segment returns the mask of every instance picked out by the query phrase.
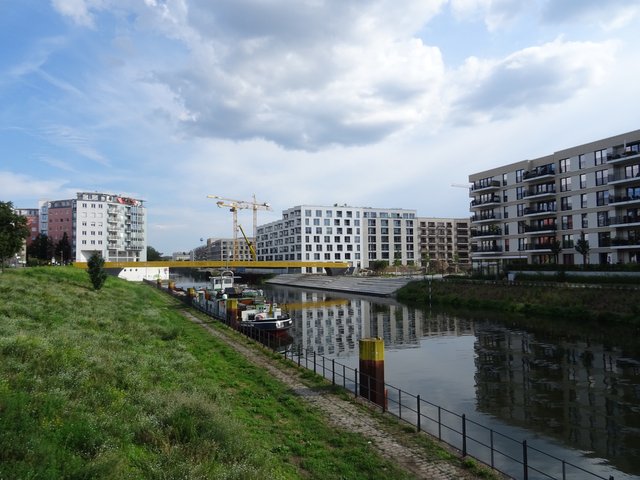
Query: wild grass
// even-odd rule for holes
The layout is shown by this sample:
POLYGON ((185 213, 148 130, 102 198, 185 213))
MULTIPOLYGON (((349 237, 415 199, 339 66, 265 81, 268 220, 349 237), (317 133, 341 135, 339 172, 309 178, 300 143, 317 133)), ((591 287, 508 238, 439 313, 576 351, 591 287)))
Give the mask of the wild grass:
POLYGON ((40 478, 258 479, 407 478, 411 477, 378 456, 363 437, 328 427, 320 416, 284 386, 230 348, 181 316, 179 304, 154 289, 109 277, 102 290, 94 292, 86 272, 69 268, 36 267, 0 273, 0 479, 40 478))

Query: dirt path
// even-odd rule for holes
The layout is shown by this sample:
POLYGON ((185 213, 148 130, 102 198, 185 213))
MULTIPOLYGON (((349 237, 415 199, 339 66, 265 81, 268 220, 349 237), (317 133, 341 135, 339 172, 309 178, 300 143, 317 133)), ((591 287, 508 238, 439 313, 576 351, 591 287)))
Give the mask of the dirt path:
POLYGON ((383 426, 375 417, 364 412, 355 404, 328 393, 315 391, 306 386, 298 379, 299 375, 274 361, 257 350, 249 348, 230 336, 202 321, 185 310, 184 315, 191 321, 200 325, 212 335, 227 343, 253 363, 267 369, 269 373, 288 386, 304 400, 318 408, 325 416, 327 422, 337 428, 345 429, 361 434, 370 440, 382 457, 396 463, 419 478, 438 480, 476 479, 469 471, 458 468, 447 461, 428 459, 425 452, 420 449, 403 445, 390 433, 383 426))

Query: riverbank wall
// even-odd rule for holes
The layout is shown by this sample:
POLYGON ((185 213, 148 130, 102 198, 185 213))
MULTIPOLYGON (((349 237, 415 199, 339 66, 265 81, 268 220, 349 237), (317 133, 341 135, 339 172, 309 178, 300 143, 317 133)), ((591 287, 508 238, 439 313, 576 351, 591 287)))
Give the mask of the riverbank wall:
POLYGON ((340 292, 363 295, 382 297, 389 297, 394 296, 396 292, 410 282, 422 279, 424 277, 368 277, 346 276, 332 276, 301 274, 281 274, 266 281, 267 284, 340 292))

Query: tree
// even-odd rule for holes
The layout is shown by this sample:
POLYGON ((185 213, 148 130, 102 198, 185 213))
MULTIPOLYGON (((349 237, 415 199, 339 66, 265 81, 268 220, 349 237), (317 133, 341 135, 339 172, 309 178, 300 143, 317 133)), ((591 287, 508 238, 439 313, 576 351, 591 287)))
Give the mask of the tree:
POLYGON ((162 253, 158 251, 153 247, 151 246, 147 246, 147 261, 158 261, 162 260, 162 253))
POLYGON ((14 211, 12 202, 0 202, 0 268, 4 271, 4 265, 6 260, 12 257, 20 251, 23 245, 24 241, 29 236, 29 230, 27 226, 27 221, 26 217, 16 214, 14 211))
POLYGON ((104 260, 99 252, 94 252, 89 259, 87 263, 88 267, 87 270, 95 290, 100 290, 104 284, 107 278, 107 274, 104 269, 104 260))
POLYGON ((380 273, 389 265, 387 261, 383 260, 375 260, 369 263, 369 268, 375 272, 376 273, 380 273))
POLYGON ((583 267, 586 267, 588 260, 588 255, 590 250, 589 241, 585 239, 584 232, 581 232, 581 238, 576 242, 575 249, 578 253, 582 255, 583 259, 583 267))
POLYGON ((556 238, 550 242, 550 247, 552 255, 553 253, 555 264, 557 265, 559 261, 559 254, 561 253, 562 249, 562 245, 560 241, 556 238))
POLYGON ((55 251, 55 258, 60 260, 61 265, 66 261, 70 261, 72 252, 71 245, 69 241, 68 236, 66 232, 64 232, 62 237, 60 241, 56 244, 55 251))
POLYGON ((48 263, 54 255, 54 246, 50 238, 45 234, 38 234, 38 235, 28 248, 27 251, 28 256, 31 260, 36 259, 40 260, 42 264, 43 263, 48 263))

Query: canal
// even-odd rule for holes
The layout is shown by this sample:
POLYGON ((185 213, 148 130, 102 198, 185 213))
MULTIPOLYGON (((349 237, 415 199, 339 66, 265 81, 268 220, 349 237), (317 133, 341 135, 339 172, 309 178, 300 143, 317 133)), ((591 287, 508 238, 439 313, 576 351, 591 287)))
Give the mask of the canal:
MULTIPOLYGON (((411 308, 388 299, 269 285, 264 287, 267 295, 281 304, 287 304, 294 321, 292 331, 293 349, 324 356, 351 368, 358 368, 358 342, 360 338, 381 337, 385 345, 385 379, 386 383, 456 413, 510 438, 527 441, 528 445, 607 479, 640 479, 640 341, 637 330, 620 327, 608 328, 587 326, 556 320, 510 317, 499 314, 411 308)), ((531 472, 528 479, 564 478, 559 462, 537 465, 548 475, 531 472)), ((565 479, 599 478, 568 467, 565 479)))
MULTIPOLYGON (((267 293, 280 303, 288 304, 295 322, 291 334, 294 340, 293 348, 326 356, 352 368, 358 368, 358 339, 379 336, 385 343, 385 382, 455 412, 511 438, 526 439, 529 445, 605 478, 640 479, 640 343, 636 332, 622 328, 583 327, 558 320, 511 318, 497 314, 440 310, 417 310, 390 300, 268 285, 267 293)), ((559 463, 550 462, 545 471, 555 478, 563 478, 559 463)), ((590 478, 583 472, 567 469, 566 478, 590 478)), ((542 475, 529 474, 529 478, 550 478, 542 475)))

